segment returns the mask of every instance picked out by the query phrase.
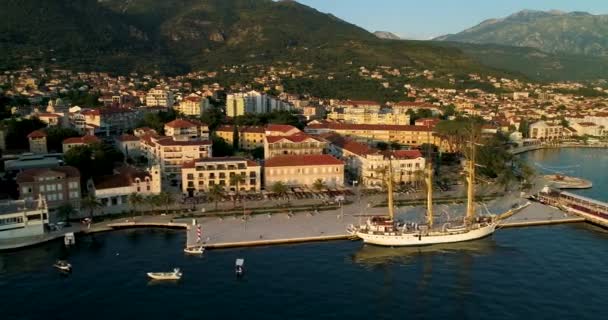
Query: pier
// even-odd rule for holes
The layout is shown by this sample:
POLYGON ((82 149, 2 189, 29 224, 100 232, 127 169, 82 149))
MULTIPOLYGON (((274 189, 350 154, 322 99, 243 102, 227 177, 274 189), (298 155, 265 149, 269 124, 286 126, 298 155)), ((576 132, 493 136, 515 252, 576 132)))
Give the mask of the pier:
MULTIPOLYGON (((16 249, 62 239, 65 233, 74 232, 77 236, 128 228, 162 228, 183 229, 187 234, 184 246, 204 245, 208 248, 227 248, 301 243, 306 242, 343 240, 350 238, 345 229, 352 224, 361 224, 371 215, 386 215, 386 208, 378 207, 363 208, 354 204, 335 210, 316 212, 287 212, 263 214, 219 216, 215 215, 202 215, 194 218, 178 218, 179 214, 173 215, 147 216, 125 218, 93 224, 89 228, 85 225, 77 225, 60 231, 56 231, 34 238, 0 241, 0 251, 16 249), (197 225, 201 225, 202 236, 198 242, 197 225)), ((556 224, 589 222, 604 226, 608 224, 597 217, 573 210, 567 211, 548 202, 544 204, 534 202, 522 210, 503 217, 501 228, 525 227, 556 224)), ((494 200, 503 203, 499 205, 490 204, 493 213, 508 212, 514 204, 524 204, 527 200, 512 196, 494 200)), ((401 206, 396 208, 398 217, 415 219, 425 211, 422 206, 401 206)), ((436 204, 437 211, 450 211, 455 213, 452 219, 458 218, 457 213, 465 212, 462 204, 436 204)), ((478 208, 479 213, 486 213, 480 204, 478 208)), ((582 197, 575 196, 578 202, 582 197)), ((565 195, 572 195, 568 193, 561 193, 565 195)), ((607 209, 608 205, 602 204, 607 209)))
POLYGON ((600 201, 568 192, 544 188, 537 196, 538 200, 543 203, 553 206, 562 210, 576 215, 591 223, 605 227, 608 227, 608 203, 600 201))

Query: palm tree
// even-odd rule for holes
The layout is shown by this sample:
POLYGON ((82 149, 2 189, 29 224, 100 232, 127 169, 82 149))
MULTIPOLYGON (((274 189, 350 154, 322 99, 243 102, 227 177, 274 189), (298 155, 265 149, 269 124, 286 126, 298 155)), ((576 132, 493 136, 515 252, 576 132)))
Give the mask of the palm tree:
POLYGON ((215 210, 219 209, 218 208, 218 201, 222 199, 224 192, 223 188, 219 185, 213 185, 209 190, 207 193, 208 198, 215 203, 215 210))
POLYGON ((71 203, 65 203, 57 208, 57 216, 60 220, 69 221, 71 216, 75 213, 75 210, 71 203))
MULTIPOLYGON (((287 194, 288 188, 283 182, 279 181, 278 181, 271 185, 271 191, 276 194, 280 197, 286 196, 287 194)), ((287 196, 288 204, 289 202, 289 197, 287 196)))
POLYGON ((425 170, 415 170, 414 173, 415 184, 418 188, 419 187, 425 184, 426 173, 423 171, 425 170))
POLYGON ((157 197, 158 197, 158 200, 159 204, 165 207, 165 212, 168 213, 169 207, 176 202, 173 196, 169 193, 165 192, 161 192, 157 197))
POLYGON ((89 218, 93 218, 94 211, 103 206, 103 204, 96 199, 94 195, 90 194, 89 195, 81 200, 81 207, 89 212, 89 218))
POLYGON ((313 182, 312 186, 313 190, 317 191, 318 192, 319 192, 326 188, 325 183, 322 179, 317 179, 313 182))
POLYGON ((162 206, 162 204, 161 199, 159 195, 150 195, 146 197, 145 198, 145 202, 151 206, 152 208, 152 210, 154 210, 158 207, 162 206))
POLYGON ((130 205, 131 205, 133 213, 134 213, 138 210, 136 209, 145 202, 145 200, 143 196, 140 194, 135 192, 130 194, 128 200, 130 205))
POLYGON ((245 183, 245 178, 244 174, 237 174, 230 176, 230 185, 234 185, 235 187, 235 196, 233 200, 233 207, 236 207, 236 202, 239 197, 239 192, 240 184, 245 183))

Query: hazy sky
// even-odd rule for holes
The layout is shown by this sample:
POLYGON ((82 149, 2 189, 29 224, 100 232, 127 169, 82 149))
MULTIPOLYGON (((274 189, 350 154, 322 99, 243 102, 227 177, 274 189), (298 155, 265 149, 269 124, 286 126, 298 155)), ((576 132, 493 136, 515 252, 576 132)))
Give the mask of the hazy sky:
POLYGON ((313 7, 322 12, 331 13, 340 18, 371 31, 379 30, 392 32, 403 37, 415 39, 425 39, 449 33, 455 33, 475 25, 486 19, 504 17, 523 9, 546 10, 554 9, 564 11, 584 11, 595 14, 608 14, 608 0, 415 0, 296 0, 301 3, 313 7))

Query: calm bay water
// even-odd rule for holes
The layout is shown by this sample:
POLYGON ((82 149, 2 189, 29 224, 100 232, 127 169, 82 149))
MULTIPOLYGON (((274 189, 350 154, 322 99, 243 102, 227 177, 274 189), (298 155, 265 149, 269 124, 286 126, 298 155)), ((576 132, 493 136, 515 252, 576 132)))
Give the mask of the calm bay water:
POLYGON ((593 188, 582 190, 568 190, 571 192, 603 201, 608 201, 608 149, 576 148, 565 148, 561 149, 549 149, 539 150, 522 154, 521 157, 534 166, 537 171, 543 174, 554 174, 558 173, 566 175, 575 176, 587 179, 593 181, 593 188))
POLYGON ((500 230, 490 238, 456 245, 396 249, 365 246, 358 242, 337 242, 227 250, 209 251, 202 257, 187 257, 181 251, 186 238, 182 231, 152 230, 119 231, 78 238, 77 247, 65 249, 60 241, 17 252, 0 253, 0 319, 168 319, 510 319, 602 319, 608 300, 608 231, 584 224, 500 230), (144 275, 149 271, 168 271, 174 267, 182 267, 185 276, 178 283, 152 283, 144 275), (74 266, 74 273, 63 277, 50 266, 58 258, 67 258, 74 266), (247 273, 243 279, 236 279, 233 272, 234 259, 245 257, 247 273))

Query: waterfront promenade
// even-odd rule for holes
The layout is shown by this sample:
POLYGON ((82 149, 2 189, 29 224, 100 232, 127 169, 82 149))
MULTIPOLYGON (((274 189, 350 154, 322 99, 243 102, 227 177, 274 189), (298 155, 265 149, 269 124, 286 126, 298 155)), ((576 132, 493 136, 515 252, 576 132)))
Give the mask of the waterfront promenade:
MULTIPOLYGON (((0 250, 16 249, 62 238, 65 233, 74 231, 77 235, 109 231, 119 228, 181 228, 187 230, 186 245, 204 244, 209 248, 222 248, 334 240, 348 238, 346 230, 349 225, 363 223, 369 215, 386 215, 386 207, 374 207, 370 198, 364 198, 336 210, 320 211, 315 210, 291 212, 289 208, 270 214, 259 214, 245 215, 241 214, 221 216, 198 213, 195 222, 201 225, 203 235, 201 243, 197 243, 196 228, 192 227, 193 217, 181 218, 184 213, 176 214, 131 217, 105 221, 89 226, 78 224, 66 229, 49 233, 43 236, 26 239, 16 239, 0 241, 0 250)), ((584 222, 584 218, 574 214, 563 212, 556 208, 538 203, 533 203, 527 207, 503 221, 500 227, 520 227, 550 224, 584 222)), ((478 205, 478 214, 499 214, 528 201, 513 193, 478 205)), ((461 203, 435 204, 436 221, 457 220, 465 210, 465 205, 461 203)), ((396 208, 396 218, 412 221, 423 221, 425 208, 421 206, 400 206, 396 208)))

